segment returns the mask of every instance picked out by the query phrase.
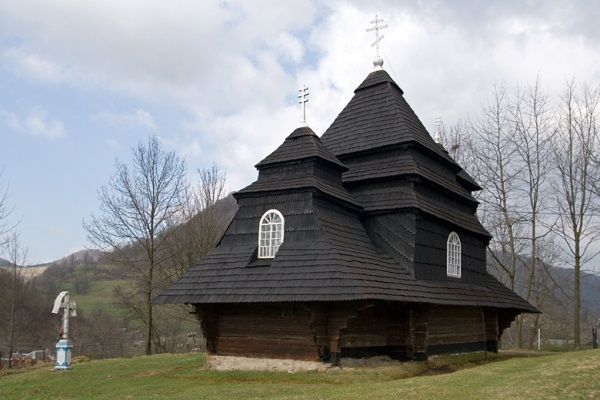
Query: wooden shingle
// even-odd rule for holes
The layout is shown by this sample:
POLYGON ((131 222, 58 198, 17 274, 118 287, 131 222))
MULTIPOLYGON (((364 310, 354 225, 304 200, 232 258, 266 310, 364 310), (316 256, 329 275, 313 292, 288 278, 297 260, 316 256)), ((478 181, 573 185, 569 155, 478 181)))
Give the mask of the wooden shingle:
POLYGON ((259 175, 257 180, 235 194, 239 208, 219 244, 198 265, 192 266, 184 276, 156 298, 154 303, 222 304, 237 303, 339 302, 369 300, 463 306, 476 306, 534 312, 536 308, 508 289, 485 271, 485 247, 490 237, 475 215, 478 203, 470 193, 480 187, 431 137, 404 98, 402 90, 384 70, 371 73, 356 90, 352 99, 320 139, 309 127, 298 128, 287 137, 283 144, 257 164, 259 175), (269 209, 279 209, 285 220, 285 239, 273 259, 257 260, 259 218, 269 209), (457 231, 464 244, 464 279, 448 278, 445 274, 445 243, 449 231, 457 231))

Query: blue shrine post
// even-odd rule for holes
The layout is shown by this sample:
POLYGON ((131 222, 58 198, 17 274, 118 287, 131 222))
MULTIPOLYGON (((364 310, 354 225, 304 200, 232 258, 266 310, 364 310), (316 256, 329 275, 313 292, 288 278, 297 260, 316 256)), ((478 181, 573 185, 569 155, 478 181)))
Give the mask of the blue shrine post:
POLYGON ((62 311, 62 327, 58 341, 55 346, 56 350, 56 364, 54 368, 56 370, 67 370, 71 368, 72 350, 73 346, 72 341, 68 339, 69 325, 69 317, 71 316, 76 317, 76 304, 70 300, 68 291, 64 291, 59 294, 55 300, 52 313, 57 314, 62 311))

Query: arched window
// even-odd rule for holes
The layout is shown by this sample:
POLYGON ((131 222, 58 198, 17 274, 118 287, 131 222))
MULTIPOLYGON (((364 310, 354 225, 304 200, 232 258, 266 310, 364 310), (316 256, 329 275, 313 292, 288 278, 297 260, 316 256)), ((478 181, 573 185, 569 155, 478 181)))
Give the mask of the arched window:
POLYGON ((448 237, 447 244, 447 275, 460 278, 461 276, 461 242, 459 237, 456 232, 451 232, 448 237))
POLYGON ((282 214, 277 210, 273 209, 266 212, 260 220, 259 229, 258 258, 274 258, 284 238, 284 219, 282 214))

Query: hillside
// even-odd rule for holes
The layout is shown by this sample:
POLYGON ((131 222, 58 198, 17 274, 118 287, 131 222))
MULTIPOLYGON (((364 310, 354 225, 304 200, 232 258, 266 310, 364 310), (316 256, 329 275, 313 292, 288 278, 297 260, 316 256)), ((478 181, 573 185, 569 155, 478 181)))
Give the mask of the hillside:
MULTIPOLYGON (((68 266, 72 267, 83 266, 88 266, 97 264, 101 261, 104 254, 102 251, 91 249, 84 249, 86 250, 81 250, 59 259, 48 263, 20 266, 25 277, 32 278, 39 276, 50 267, 61 267, 68 266)), ((0 268, 9 266, 10 262, 0 257, 0 268)))
POLYGON ((46 268, 56 266, 68 266, 72 267, 77 266, 88 266, 97 264, 102 261, 103 256, 104 252, 94 249, 85 249, 73 253, 52 262, 34 265, 29 266, 29 268, 37 267, 42 268, 46 268))
POLYGON ((57 293, 63 290, 68 290, 77 303, 78 310, 85 315, 90 314, 97 310, 101 310, 112 315, 121 315, 122 308, 117 303, 114 296, 114 289, 128 284, 114 272, 114 266, 107 264, 84 264, 58 263, 49 266, 38 276, 37 280, 40 286, 47 288, 52 293, 57 293))
POLYGON ((360 399, 523 399, 579 399, 600 397, 600 381, 597 374, 600 369, 600 350, 591 350, 554 355, 511 358, 482 364, 482 354, 479 362, 464 361, 464 356, 447 357, 424 363, 399 363, 377 367, 296 373, 276 372, 216 372, 205 368, 205 357, 200 354, 168 355, 86 362, 78 364, 69 372, 54 372, 45 367, 1 378, 0 389, 3 399, 105 399, 124 398, 147 399, 165 398, 174 399, 360 399), (450 373, 457 366, 466 368, 450 373))

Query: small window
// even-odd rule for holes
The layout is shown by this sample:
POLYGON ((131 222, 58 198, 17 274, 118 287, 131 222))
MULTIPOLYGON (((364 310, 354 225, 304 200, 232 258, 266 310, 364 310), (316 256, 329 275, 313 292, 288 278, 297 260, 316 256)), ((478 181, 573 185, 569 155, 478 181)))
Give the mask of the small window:
POLYGON ((272 209, 266 212, 260 220, 259 229, 258 258, 274 258, 284 238, 284 219, 281 213, 277 210, 272 209))
POLYGON ((447 243, 447 275, 460 278, 461 276, 461 244, 459 236, 456 232, 451 232, 448 238, 447 243))

